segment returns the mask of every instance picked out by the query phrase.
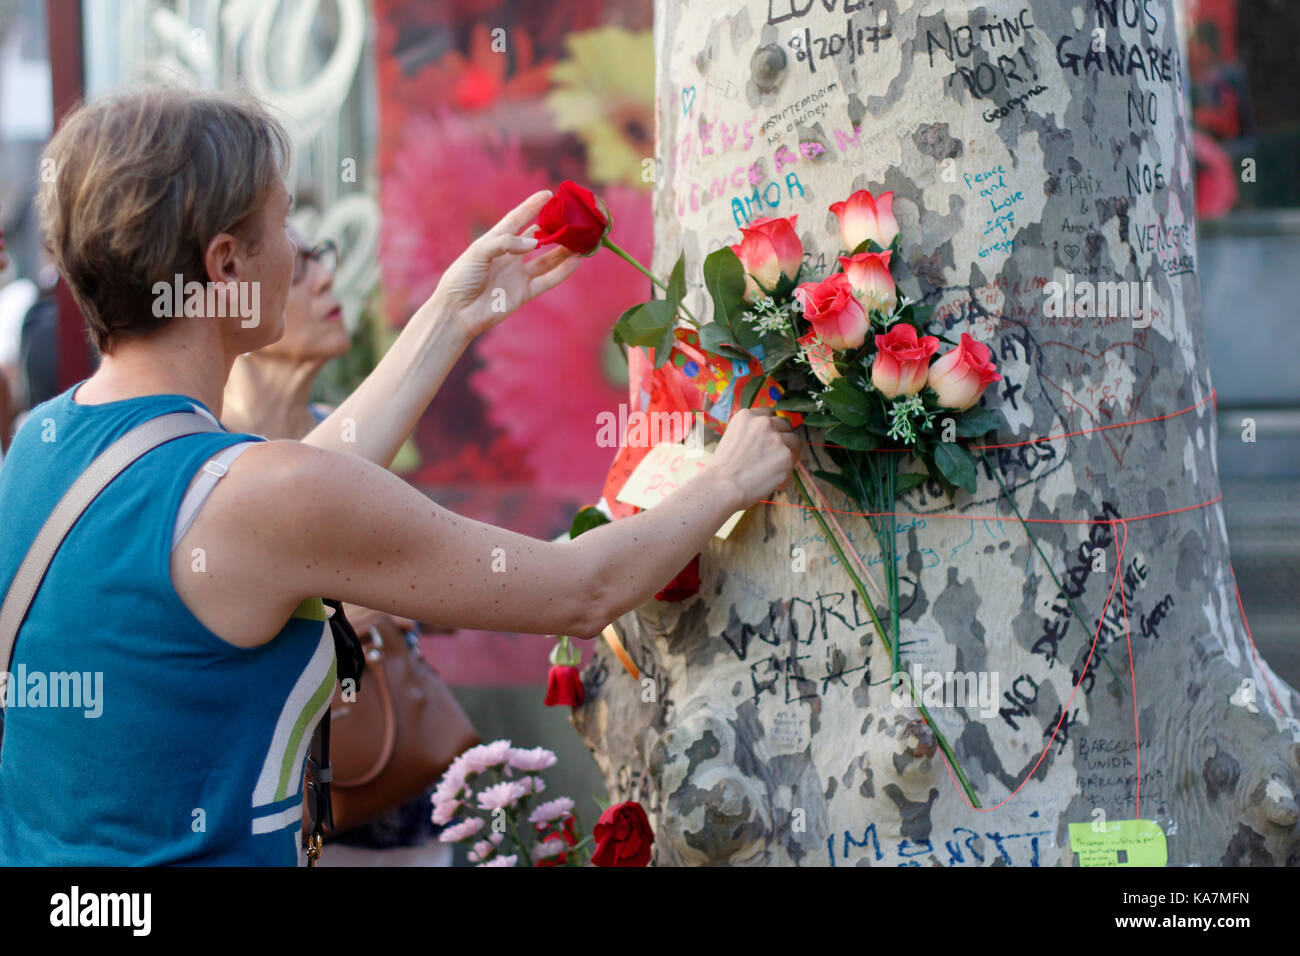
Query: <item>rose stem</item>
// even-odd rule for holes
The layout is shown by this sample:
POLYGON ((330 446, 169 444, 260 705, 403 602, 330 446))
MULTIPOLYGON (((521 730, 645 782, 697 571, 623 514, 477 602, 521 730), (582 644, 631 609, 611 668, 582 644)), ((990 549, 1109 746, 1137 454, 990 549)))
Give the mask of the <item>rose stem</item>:
MULTIPOLYGON (((888 652, 893 653, 892 645, 874 608, 871 598, 867 595, 865 586, 848 560, 838 540, 813 502, 799 472, 802 467, 801 463, 792 475, 798 491, 819 524, 862 599, 874 624, 877 633, 888 652)), ((925 721, 935 734, 940 747, 949 761, 967 797, 975 808, 981 805, 953 750, 925 707, 918 699, 915 690, 904 672, 903 679, 907 681, 914 703, 925 721)))
MULTIPOLYGON (((650 272, 636 259, 606 236, 601 239, 601 244, 630 264, 648 278, 657 287, 667 295, 668 290, 666 286, 650 272)), ((678 307, 688 320, 698 328, 700 323, 683 303, 678 302, 678 307)))

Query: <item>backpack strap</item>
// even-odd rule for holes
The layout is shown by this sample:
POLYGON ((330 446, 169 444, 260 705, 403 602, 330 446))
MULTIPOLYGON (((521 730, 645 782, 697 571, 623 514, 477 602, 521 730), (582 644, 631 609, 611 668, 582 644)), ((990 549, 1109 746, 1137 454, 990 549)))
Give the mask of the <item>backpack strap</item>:
MULTIPOLYGON (((210 418, 194 412, 176 412, 154 418, 134 428, 100 453, 62 497, 43 525, 11 582, 0 610, 0 661, 5 680, 9 672, 17 634, 52 560, 72 527, 101 492, 130 465, 153 448, 180 437, 196 433, 222 430, 220 425, 210 418)), ((0 716, 7 696, 0 692, 0 716)))

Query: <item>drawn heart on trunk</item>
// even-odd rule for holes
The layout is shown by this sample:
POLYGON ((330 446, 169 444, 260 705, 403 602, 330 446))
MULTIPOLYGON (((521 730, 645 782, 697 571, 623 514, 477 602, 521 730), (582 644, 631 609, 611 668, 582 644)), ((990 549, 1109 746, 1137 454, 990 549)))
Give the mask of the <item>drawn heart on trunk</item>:
MULTIPOLYGON (((1038 371, 1038 377, 1060 393, 1066 400, 1065 410, 1081 409, 1088 418, 1080 427, 1086 429, 1135 419, 1154 374, 1154 357, 1150 351, 1132 341, 1114 343, 1096 352, 1064 342, 1049 341, 1040 343, 1043 365, 1038 371), (1130 369, 1134 380, 1126 396, 1120 397, 1116 388, 1108 388, 1106 364, 1113 352, 1120 361, 1120 368, 1130 369), (1082 384, 1085 377, 1101 377, 1102 385, 1089 392, 1082 384), (1060 381, 1043 372, 1043 368, 1051 368, 1060 381)), ((1095 433, 1107 443, 1118 465, 1122 463, 1134 437, 1134 428, 1109 428, 1095 433)))

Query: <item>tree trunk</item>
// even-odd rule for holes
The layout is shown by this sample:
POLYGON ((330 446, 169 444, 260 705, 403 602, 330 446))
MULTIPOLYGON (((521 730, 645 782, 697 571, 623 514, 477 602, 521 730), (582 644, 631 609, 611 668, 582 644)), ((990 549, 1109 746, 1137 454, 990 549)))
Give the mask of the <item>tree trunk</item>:
MULTIPOLYGON (((989 343, 1004 378, 985 399, 1008 423, 981 465, 977 495, 923 486, 899 501, 902 666, 936 694, 925 702, 973 785, 980 807, 969 806, 918 710, 891 701, 889 659, 813 518, 789 490, 750 512, 727 541, 715 540, 703 554, 701 593, 678 604, 651 602, 617 624, 645 680, 634 682, 603 645, 585 673, 589 701, 573 715, 617 799, 639 799, 652 817, 657 864, 1055 865, 1119 863, 1299 864, 1296 695, 1256 654, 1239 607, 1219 500, 1214 401, 1201 324, 1184 60, 1172 0, 994 0, 978 5, 856 0, 656 0, 659 162, 656 189, 657 273, 684 249, 696 316, 708 311, 699 265, 753 217, 799 215, 807 278, 828 274, 842 243, 828 206, 859 188, 893 192, 904 243, 895 273, 903 293, 937 307, 935 322, 989 343), (1001 481, 1026 519, 1042 555, 1010 508, 1001 481), (1155 821, 1159 832, 1118 826, 1124 820, 1155 821), (1051 309, 1052 282, 1062 283, 1061 309, 1051 309)), ((863 517, 839 516, 862 556, 878 570, 880 558, 863 517)), ((830 468, 815 432, 803 458, 810 468, 830 468)), ((855 507, 824 485, 831 508, 855 507)))

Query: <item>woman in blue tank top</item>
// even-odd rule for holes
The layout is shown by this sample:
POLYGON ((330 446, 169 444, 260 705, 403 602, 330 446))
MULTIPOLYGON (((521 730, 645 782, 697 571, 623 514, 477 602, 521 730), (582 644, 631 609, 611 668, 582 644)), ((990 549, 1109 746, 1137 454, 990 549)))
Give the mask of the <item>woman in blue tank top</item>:
POLYGON ((222 94, 149 87, 96 100, 66 117, 42 156, 54 179, 42 182, 38 205, 47 244, 103 358, 95 375, 31 411, 0 469, 0 592, 5 593, 54 506, 96 457, 135 426, 175 411, 191 411, 214 419, 213 431, 172 439, 134 461, 92 501, 56 552, 12 644, 0 742, 0 865, 298 864, 303 765, 308 742, 334 691, 335 662, 322 595, 440 626, 593 637, 612 619, 647 600, 679 571, 731 514, 764 498, 787 478, 798 446, 785 421, 753 411, 734 418, 707 469, 656 508, 560 543, 538 540, 458 516, 438 506, 385 470, 468 342, 513 310, 573 274, 580 260, 562 248, 527 257, 537 242, 525 234, 549 194, 537 193, 510 212, 454 262, 366 382, 301 441, 266 440, 221 429, 222 395, 234 358, 278 339, 296 251, 284 228, 292 202, 282 180, 289 159, 285 134, 258 103, 222 94))

